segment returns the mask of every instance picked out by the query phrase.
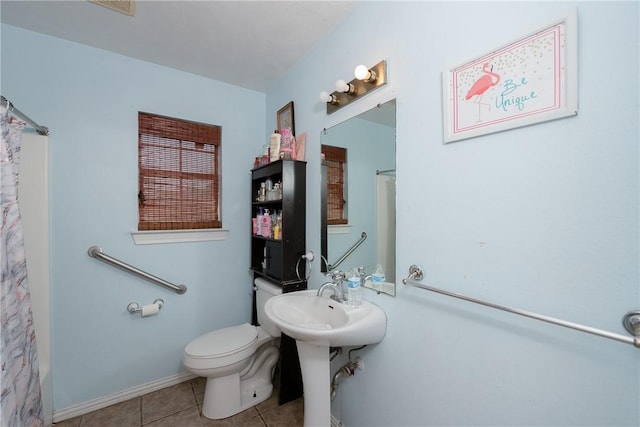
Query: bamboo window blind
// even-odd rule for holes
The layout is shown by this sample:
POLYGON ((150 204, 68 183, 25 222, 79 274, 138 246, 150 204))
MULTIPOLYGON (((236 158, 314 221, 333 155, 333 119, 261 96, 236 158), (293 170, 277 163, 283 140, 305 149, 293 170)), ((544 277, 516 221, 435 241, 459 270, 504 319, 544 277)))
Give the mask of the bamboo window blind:
POLYGON ((139 204, 139 230, 181 230, 190 229, 221 228, 219 198, 219 161, 221 138, 221 127, 140 112, 138 116, 139 130, 139 204))
POLYGON ((347 224, 348 222, 346 211, 346 203, 344 191, 345 185, 345 168, 347 160, 347 152, 346 148, 325 145, 321 145, 321 150, 324 155, 325 163, 327 167, 327 224, 332 225, 347 224))

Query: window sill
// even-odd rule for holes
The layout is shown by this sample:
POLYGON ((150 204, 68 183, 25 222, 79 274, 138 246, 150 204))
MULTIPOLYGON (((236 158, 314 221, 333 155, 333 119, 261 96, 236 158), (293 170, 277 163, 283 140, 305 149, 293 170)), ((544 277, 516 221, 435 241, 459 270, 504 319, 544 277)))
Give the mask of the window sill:
POLYGON ((329 225, 327 228, 327 233, 330 234, 347 234, 351 232, 351 230, 352 226, 347 224, 343 225, 329 225))
POLYGON ((132 231, 131 233, 136 245, 152 244, 181 243, 209 241, 215 241, 226 240, 229 230, 221 229, 196 229, 194 230, 166 230, 144 231, 132 231))

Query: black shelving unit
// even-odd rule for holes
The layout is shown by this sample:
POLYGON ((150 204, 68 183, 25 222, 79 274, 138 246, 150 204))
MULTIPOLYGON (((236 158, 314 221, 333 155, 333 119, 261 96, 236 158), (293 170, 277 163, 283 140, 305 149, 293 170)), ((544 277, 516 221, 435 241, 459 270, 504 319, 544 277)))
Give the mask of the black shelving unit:
MULTIPOLYGON (((251 233, 251 256, 250 267, 255 278, 264 277, 282 288, 284 293, 307 289, 305 277, 305 262, 300 258, 306 251, 306 162, 290 160, 279 160, 252 170, 251 201, 251 216, 255 219, 260 209, 267 209, 271 212, 282 212, 281 238, 265 237, 251 233), (269 178, 274 182, 282 182, 282 198, 278 200, 270 200, 260 201, 256 200, 261 184, 269 178)), ((302 396, 302 379, 295 340, 282 333, 280 348, 280 363, 279 376, 280 388, 279 403, 283 404, 302 396)), ((257 324, 254 293, 253 323, 257 324)))

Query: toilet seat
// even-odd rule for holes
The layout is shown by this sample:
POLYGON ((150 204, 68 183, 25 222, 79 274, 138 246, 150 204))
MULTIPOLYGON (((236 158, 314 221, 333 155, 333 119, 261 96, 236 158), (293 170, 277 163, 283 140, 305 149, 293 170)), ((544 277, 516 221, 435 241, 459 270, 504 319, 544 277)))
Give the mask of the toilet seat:
POLYGON ((244 324, 225 328, 204 334, 192 341, 186 346, 183 359, 186 365, 196 369, 212 368, 224 366, 240 361, 252 355, 255 351, 258 340, 259 332, 258 328, 248 323, 244 324))
POLYGON ((246 323, 241 325, 229 327, 207 333, 197 338, 188 344, 185 349, 185 353, 190 357, 199 358, 215 358, 238 352, 251 345, 257 340, 258 335, 258 331, 256 327, 246 323))

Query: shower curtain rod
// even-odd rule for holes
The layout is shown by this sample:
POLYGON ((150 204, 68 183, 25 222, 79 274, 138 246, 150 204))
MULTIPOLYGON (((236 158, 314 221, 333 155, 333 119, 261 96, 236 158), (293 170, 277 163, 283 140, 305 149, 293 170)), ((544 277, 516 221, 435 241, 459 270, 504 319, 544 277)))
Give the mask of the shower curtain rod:
POLYGON ((5 105, 9 111, 32 126, 36 130, 38 134, 43 135, 49 135, 49 130, 47 127, 39 125, 29 117, 16 108, 8 99, 0 95, 1 98, 0 101, 4 107, 5 105))

